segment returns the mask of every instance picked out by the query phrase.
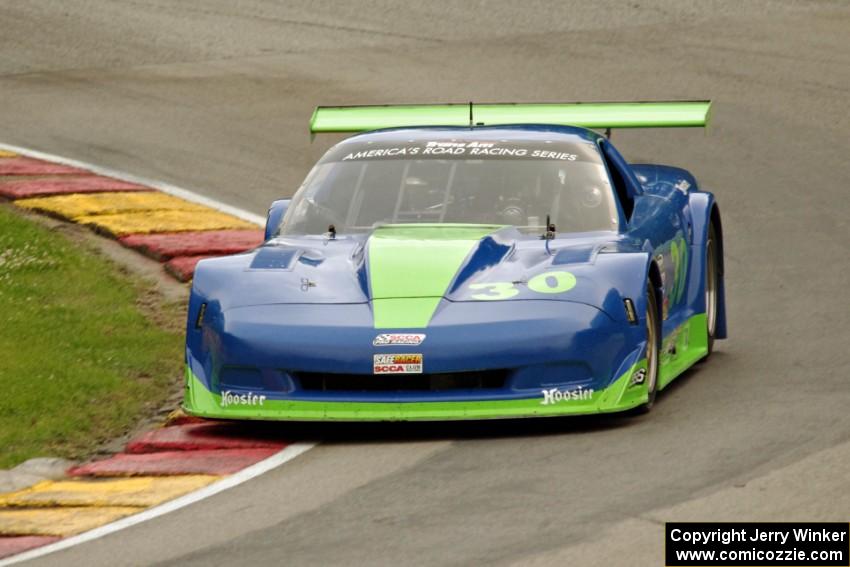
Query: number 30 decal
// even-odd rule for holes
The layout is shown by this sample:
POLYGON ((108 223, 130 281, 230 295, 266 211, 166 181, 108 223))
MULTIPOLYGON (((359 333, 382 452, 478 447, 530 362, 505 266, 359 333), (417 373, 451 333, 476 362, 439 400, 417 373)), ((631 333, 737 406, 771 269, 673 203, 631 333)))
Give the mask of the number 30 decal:
POLYGON ((518 294, 519 291, 512 282, 493 282, 489 283, 482 283, 472 284, 468 287, 473 290, 486 290, 487 293, 480 293, 471 295, 473 299, 484 300, 502 300, 510 298, 518 294))
MULTIPOLYGON (((565 271, 554 271, 539 274, 530 279, 527 283, 527 287, 534 292, 545 294, 553 294, 567 292, 576 285, 576 278, 572 273, 565 271)), ((471 298, 479 300, 503 300, 516 296, 520 291, 513 282, 491 282, 472 284, 468 287, 472 290, 483 290, 487 293, 472 294, 471 298)))

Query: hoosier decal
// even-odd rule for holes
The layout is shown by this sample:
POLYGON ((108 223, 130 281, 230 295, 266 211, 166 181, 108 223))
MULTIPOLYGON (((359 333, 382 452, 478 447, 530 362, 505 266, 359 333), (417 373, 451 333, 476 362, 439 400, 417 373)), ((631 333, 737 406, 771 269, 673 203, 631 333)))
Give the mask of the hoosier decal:
POLYGON ((256 405, 263 406, 268 396, 256 394, 252 392, 242 393, 234 393, 229 390, 221 392, 221 407, 227 407, 233 405, 252 406, 256 405))
POLYGON ((549 405, 567 401, 584 401, 591 400, 594 392, 593 388, 585 388, 579 386, 570 390, 560 390, 556 388, 542 390, 543 398, 542 405, 549 405))
POLYGON ((376 354, 374 357, 374 374, 400 374, 423 373, 423 358, 422 354, 376 354))

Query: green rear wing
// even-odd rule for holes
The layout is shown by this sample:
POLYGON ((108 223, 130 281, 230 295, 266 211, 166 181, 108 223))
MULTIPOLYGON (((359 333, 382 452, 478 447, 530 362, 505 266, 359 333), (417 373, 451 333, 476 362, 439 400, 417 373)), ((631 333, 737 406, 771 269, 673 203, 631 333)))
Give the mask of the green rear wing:
POLYGON ((350 133, 398 127, 442 126, 467 127, 518 124, 540 124, 574 126, 598 129, 680 127, 707 127, 710 115, 711 101, 703 101, 564 103, 434 104, 422 105, 393 105, 316 107, 310 123, 311 133, 350 133))

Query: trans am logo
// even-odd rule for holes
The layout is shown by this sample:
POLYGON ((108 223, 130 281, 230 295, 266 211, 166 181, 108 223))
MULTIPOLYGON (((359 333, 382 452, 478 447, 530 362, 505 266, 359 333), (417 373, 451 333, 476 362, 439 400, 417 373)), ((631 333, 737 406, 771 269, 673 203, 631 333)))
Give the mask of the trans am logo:
POLYGON ((374 356, 374 374, 411 374, 423 372, 423 358, 422 354, 378 354, 374 356))
POLYGON ((391 333, 387 334, 378 334, 373 341, 373 346, 399 345, 416 346, 422 343, 425 340, 426 334, 401 333, 391 333))

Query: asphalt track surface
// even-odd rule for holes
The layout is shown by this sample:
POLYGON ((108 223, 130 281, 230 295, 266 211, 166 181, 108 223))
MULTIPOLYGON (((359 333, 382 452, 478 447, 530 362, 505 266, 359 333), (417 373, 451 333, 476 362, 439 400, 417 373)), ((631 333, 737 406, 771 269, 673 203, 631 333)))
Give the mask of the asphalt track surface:
POLYGON ((309 140, 307 123, 314 104, 446 101, 542 101, 713 98, 716 116, 708 137, 697 130, 614 132, 614 141, 629 159, 686 166, 718 197, 724 219, 730 340, 720 343, 713 359, 677 380, 647 417, 424 425, 272 426, 282 436, 303 435, 326 441, 317 448, 255 481, 137 527, 37 560, 36 564, 379 564, 383 565, 552 563, 659 564, 665 518, 848 520, 847 473, 850 468, 850 310, 846 299, 850 272, 850 165, 850 6, 845 2, 484 2, 292 2, 284 6, 249 0, 188 3, 146 1, 104 2, 0 2, 0 140, 171 182, 261 214, 272 199, 291 194, 330 139, 309 140))

